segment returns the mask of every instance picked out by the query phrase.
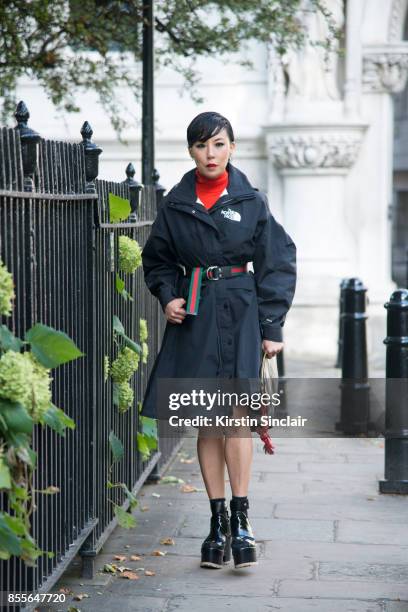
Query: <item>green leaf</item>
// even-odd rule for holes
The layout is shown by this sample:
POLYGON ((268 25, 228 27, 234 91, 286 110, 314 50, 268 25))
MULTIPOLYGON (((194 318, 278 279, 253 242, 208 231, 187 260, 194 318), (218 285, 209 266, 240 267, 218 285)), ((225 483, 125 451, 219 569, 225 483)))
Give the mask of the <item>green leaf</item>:
POLYGON ((130 508, 133 508, 137 506, 138 502, 136 496, 130 491, 125 483, 120 483, 122 488, 124 491, 127 499, 129 500, 130 504, 130 508))
POLYGON ((137 444, 138 450, 141 454, 142 455, 142 459, 145 460, 149 458, 150 454, 150 450, 145 437, 142 433, 138 432, 137 433, 137 444))
POLYGON ((142 431, 145 435, 153 437, 157 439, 157 420, 146 416, 140 415, 139 418, 140 422, 142 426, 142 431))
POLYGON ((114 433, 112 430, 109 435, 109 441, 114 461, 118 461, 122 459, 124 455, 124 450, 122 442, 119 439, 114 433))
POLYGON ((31 434, 32 432, 34 423, 32 418, 28 413, 25 407, 18 403, 12 402, 9 400, 0 399, 0 413, 6 424, 8 430, 14 433, 20 433, 31 434))
POLYGON ((26 528, 23 519, 18 517, 9 515, 7 513, 3 515, 4 520, 7 525, 16 535, 20 536, 24 536, 26 532, 26 528))
POLYGON ((122 198, 109 192, 109 203, 110 219, 110 223, 116 223, 125 220, 129 217, 131 211, 130 200, 122 198))
POLYGON ((121 507, 115 504, 114 509, 114 513, 120 526, 126 529, 134 528, 136 525, 136 520, 134 516, 126 511, 121 507))
POLYGON ((84 355, 70 338, 64 332, 58 331, 45 325, 38 323, 25 333, 25 339, 30 343, 33 354, 44 367, 49 368, 53 368, 78 358, 84 355))
POLYGON ((67 415, 66 415, 64 411, 52 404, 51 404, 49 408, 43 415, 42 419, 42 423, 48 425, 52 429, 56 431, 61 436, 65 437, 65 428, 75 429, 76 426, 74 421, 67 415))
POLYGON ((14 335, 5 325, 0 325, 0 348, 5 351, 10 350, 17 352, 20 352, 21 348, 23 347, 25 343, 14 335))
POLYGON ((134 301, 133 298, 128 292, 125 288, 125 283, 120 277, 118 273, 116 273, 115 284, 116 290, 127 302, 127 300, 134 301))
POLYGON ((115 287, 119 294, 121 294, 125 287, 125 283, 120 277, 118 273, 116 273, 115 280, 115 287))
POLYGON ((4 458, 5 457, 0 456, 0 490, 3 489, 10 489, 11 487, 11 479, 9 466, 7 464, 4 458))
POLYGON ((113 317, 113 330, 121 336, 125 334, 125 331, 123 325, 120 320, 115 314, 113 317))
MULTIPOLYGON (((22 550, 19 538, 18 538, 13 529, 10 528, 5 519, 5 514, 0 512, 0 550, 3 555, 8 555, 7 554, 19 556, 21 554, 22 550)), ((2 558, 9 558, 5 556, 2 558)))
POLYGON ((145 437, 146 443, 149 449, 149 450, 153 450, 157 449, 158 445, 158 441, 157 438, 150 436, 145 435, 145 437))

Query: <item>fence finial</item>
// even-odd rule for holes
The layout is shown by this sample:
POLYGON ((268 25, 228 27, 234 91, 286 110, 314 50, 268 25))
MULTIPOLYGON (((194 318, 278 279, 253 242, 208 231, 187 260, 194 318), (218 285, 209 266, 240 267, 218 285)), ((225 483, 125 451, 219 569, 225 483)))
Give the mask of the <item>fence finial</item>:
POLYGON ((157 210, 158 210, 161 204, 166 188, 159 183, 160 175, 157 170, 158 169, 154 168, 152 176, 154 185, 154 188, 156 192, 156 204, 157 210))
POLYGON ((129 163, 126 168, 125 172, 127 177, 123 182, 129 186, 130 200, 131 212, 128 218, 129 222, 134 222, 138 220, 139 211, 140 205, 140 193, 143 187, 143 185, 138 182, 134 179, 135 173, 135 168, 133 164, 129 163))
POLYGON ((91 141, 93 131, 89 123, 86 120, 83 124, 80 132, 83 139, 81 143, 84 148, 85 158, 86 189, 86 193, 96 193, 95 180, 98 175, 99 169, 99 156, 104 150, 91 141))
POLYGON ((27 124, 30 114, 28 109, 24 101, 20 101, 16 108, 15 117, 17 121, 15 129, 19 131, 22 150, 22 157, 24 177, 24 191, 29 192, 34 191, 34 177, 38 167, 39 151, 39 144, 41 137, 38 133, 27 126, 27 124))

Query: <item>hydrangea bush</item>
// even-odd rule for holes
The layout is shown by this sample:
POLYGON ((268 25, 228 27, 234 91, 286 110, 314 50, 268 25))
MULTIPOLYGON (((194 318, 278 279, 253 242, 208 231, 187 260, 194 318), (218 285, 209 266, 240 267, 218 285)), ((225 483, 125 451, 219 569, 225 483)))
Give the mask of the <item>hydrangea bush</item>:
MULTIPOLYGON (((31 535, 31 526, 30 515, 35 507, 34 492, 31 486, 33 472, 36 466, 36 453, 31 449, 33 428, 35 425, 52 427, 57 433, 64 436, 66 428, 74 429, 75 423, 64 412, 52 404, 51 381, 51 368, 66 363, 83 355, 67 335, 43 324, 38 323, 25 333, 25 342, 21 341, 3 324, 0 329, 0 490, 7 495, 10 511, 0 511, 0 559, 7 560, 13 555, 20 557, 29 566, 36 567, 36 559, 46 552, 40 549, 31 535)), ((7 316, 11 315, 11 303, 14 298, 14 285, 12 277, 0 259, 0 314, 7 316)), ((59 490, 51 484, 43 491, 36 491, 36 493, 54 494, 59 490)), ((54 553, 48 552, 48 556, 52 557, 54 553)))

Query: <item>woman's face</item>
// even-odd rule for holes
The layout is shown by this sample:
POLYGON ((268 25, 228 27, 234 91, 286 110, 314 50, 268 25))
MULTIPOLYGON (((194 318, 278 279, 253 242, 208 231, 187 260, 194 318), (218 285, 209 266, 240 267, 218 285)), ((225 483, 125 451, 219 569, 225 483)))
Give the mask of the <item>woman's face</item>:
POLYGON ((226 129, 224 127, 219 133, 204 142, 197 141, 189 148, 189 152, 192 158, 195 162, 198 170, 202 176, 209 178, 217 178, 224 172, 230 157, 235 148, 235 143, 230 142, 226 129))

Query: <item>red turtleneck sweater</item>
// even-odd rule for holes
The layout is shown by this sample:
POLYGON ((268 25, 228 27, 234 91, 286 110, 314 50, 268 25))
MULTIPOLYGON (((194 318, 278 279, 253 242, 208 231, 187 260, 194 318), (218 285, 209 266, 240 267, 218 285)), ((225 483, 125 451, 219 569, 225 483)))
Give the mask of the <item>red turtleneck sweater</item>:
POLYGON ((218 199, 228 184, 228 172, 226 171, 218 177, 213 179, 202 176, 196 169, 196 192, 198 197, 207 209, 211 208, 218 199))

